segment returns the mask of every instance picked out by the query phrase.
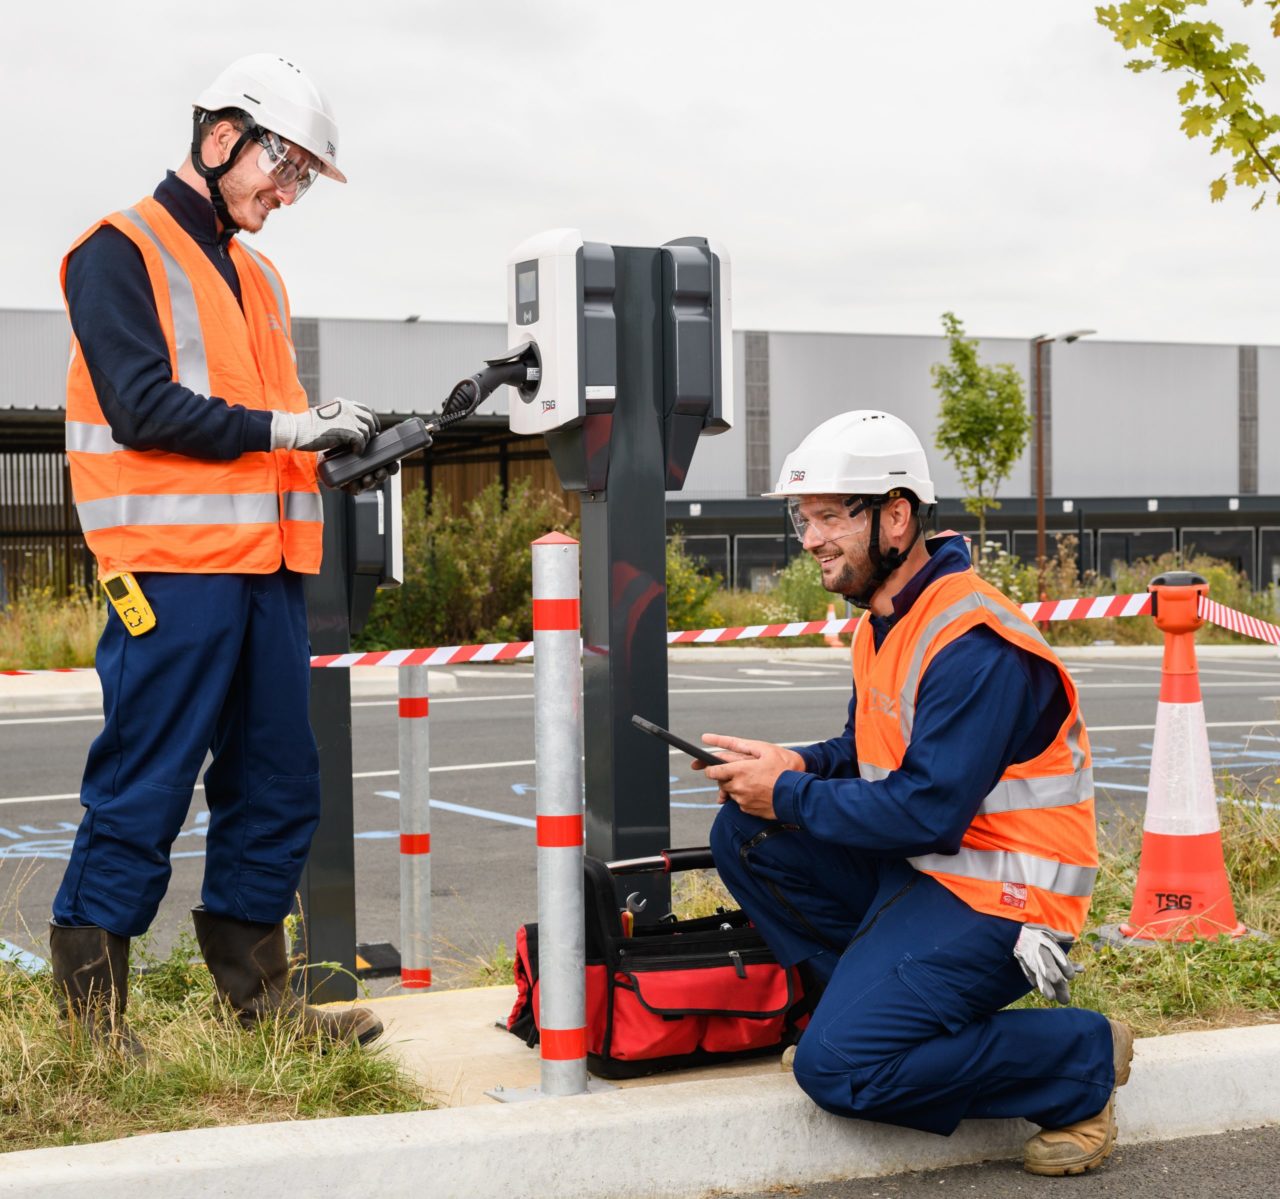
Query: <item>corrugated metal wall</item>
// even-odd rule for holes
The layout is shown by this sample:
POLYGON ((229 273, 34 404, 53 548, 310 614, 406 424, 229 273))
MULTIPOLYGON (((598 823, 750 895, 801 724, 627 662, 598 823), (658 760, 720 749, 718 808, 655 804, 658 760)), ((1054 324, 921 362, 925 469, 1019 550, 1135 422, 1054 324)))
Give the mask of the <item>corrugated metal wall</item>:
MULTIPOLYGON (((485 359, 499 355, 506 350, 506 324, 413 322, 319 319, 318 330, 321 398, 340 396, 365 403, 380 413, 421 414, 438 412, 453 385, 481 368, 485 359)), ((502 388, 480 410, 485 414, 506 416, 506 388, 502 388)))
MULTIPOLYGON (((1084 340, 1069 346, 1053 344, 1053 496, 1231 495, 1239 490, 1238 413, 1239 357, 1236 346, 1127 344, 1084 340)), ((1279 447, 1272 439, 1272 454, 1279 447)))
MULTIPOLYGON (((931 365, 946 359, 947 341, 941 337, 775 333, 770 335, 771 475, 775 480, 786 455, 814 426, 843 411, 859 408, 883 409, 898 415, 917 431, 928 455, 939 495, 961 495, 958 476, 932 444, 940 397, 932 386, 931 365)), ((984 363, 1012 363, 1026 380, 1029 375, 1029 343, 1021 340, 982 339, 978 350, 984 363)), ((1000 490, 1003 495, 1027 495, 1030 489, 1030 469, 1025 457, 1014 468, 1011 478, 1000 490)))
POLYGON ((2 310, 0 314, 0 413, 4 408, 60 410, 65 404, 65 385, 70 343, 70 329, 66 314, 60 311, 2 310))

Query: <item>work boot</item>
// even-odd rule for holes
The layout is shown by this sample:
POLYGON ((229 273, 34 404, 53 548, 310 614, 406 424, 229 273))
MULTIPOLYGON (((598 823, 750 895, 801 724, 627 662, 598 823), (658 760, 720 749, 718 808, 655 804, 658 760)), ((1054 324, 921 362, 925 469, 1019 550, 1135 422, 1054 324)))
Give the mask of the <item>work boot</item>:
POLYGON ((331 1013, 305 1003, 289 987, 289 966, 283 922, 275 925, 238 920, 196 908, 192 912, 197 938, 220 997, 233 1008, 244 1028, 251 1028, 259 1021, 280 1012, 299 1021, 306 1033, 331 1041, 355 1040, 363 1046, 383 1032, 382 1022, 367 1008, 354 1008, 331 1013))
POLYGON ((60 1015, 74 1028, 79 1025, 91 1040, 107 1044, 125 1056, 140 1060, 145 1059, 145 1050, 130 1029, 124 1017, 128 995, 129 938, 118 936, 96 926, 65 926, 50 922, 51 965, 60 1015))
MULTIPOLYGON (((1097 1166, 1111 1154, 1116 1143, 1115 1094, 1114 1089, 1104 1108, 1097 1115, 1058 1129, 1044 1129, 1024 1144, 1024 1168, 1030 1173, 1046 1176, 1079 1175, 1097 1166)), ((1133 1052, 1134 1036, 1131 1027, 1120 1022, 1109 1020, 1112 1036, 1116 1089, 1129 1080, 1133 1052)))

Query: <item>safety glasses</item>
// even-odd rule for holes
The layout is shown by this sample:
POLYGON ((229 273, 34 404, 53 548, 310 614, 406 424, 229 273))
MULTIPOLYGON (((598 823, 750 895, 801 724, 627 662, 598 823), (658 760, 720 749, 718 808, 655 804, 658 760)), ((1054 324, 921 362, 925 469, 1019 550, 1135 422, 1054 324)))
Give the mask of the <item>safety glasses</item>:
POLYGON ((262 147, 257 164, 259 170, 270 178, 274 186, 283 193, 292 195, 292 202, 297 202, 314 182, 317 173, 310 166, 311 159, 304 151, 286 142, 270 131, 261 130, 254 140, 262 147))
POLYGON ((788 513, 798 539, 803 543, 811 530, 824 542, 835 541, 855 534, 862 529, 864 522, 857 519, 871 507, 869 501, 860 499, 851 504, 832 498, 828 501, 803 500, 797 496, 787 501, 788 513), (802 505, 808 509, 808 513, 802 512, 802 505))

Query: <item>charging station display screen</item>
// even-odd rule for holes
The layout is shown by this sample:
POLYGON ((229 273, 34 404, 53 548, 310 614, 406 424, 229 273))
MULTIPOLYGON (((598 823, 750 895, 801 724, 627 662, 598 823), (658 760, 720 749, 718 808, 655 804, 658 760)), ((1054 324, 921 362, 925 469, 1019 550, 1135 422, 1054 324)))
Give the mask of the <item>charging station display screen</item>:
POLYGON ((515 264, 515 275, 516 324, 522 326, 536 323, 539 319, 538 304, 538 260, 515 264))

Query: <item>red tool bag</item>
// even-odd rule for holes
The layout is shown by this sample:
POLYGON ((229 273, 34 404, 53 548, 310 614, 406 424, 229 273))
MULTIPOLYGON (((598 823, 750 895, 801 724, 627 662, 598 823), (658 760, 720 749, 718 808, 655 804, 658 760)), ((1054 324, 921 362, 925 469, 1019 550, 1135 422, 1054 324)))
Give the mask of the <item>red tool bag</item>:
MULTIPOLYGON (((709 849, 665 851, 661 857, 611 864, 585 857, 586 1009, 589 1072, 601 1078, 625 1078, 748 1057, 775 1054, 797 1039, 808 1015, 797 970, 781 968, 742 910, 722 911, 709 917, 639 926, 625 934, 614 884, 614 873, 679 870, 712 866, 709 849)), ((537 924, 527 924, 517 930, 515 972, 518 994, 506 1027, 532 1047, 539 1042, 539 1001, 537 924)))

